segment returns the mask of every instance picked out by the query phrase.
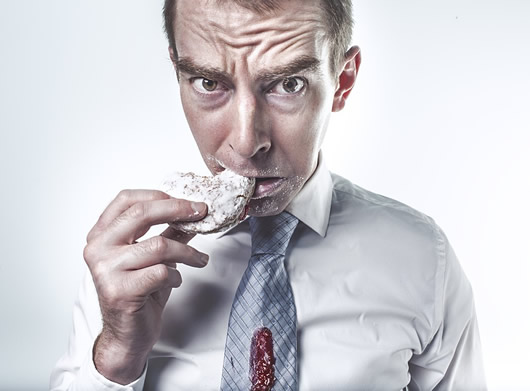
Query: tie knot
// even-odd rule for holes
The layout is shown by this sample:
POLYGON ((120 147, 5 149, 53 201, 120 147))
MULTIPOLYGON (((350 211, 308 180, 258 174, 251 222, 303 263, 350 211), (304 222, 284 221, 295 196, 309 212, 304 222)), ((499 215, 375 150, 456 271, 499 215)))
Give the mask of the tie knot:
POLYGON ((252 241, 252 255, 261 254, 272 254, 285 255, 289 241, 298 223, 298 219, 286 211, 274 216, 258 217, 250 217, 249 221, 252 241))

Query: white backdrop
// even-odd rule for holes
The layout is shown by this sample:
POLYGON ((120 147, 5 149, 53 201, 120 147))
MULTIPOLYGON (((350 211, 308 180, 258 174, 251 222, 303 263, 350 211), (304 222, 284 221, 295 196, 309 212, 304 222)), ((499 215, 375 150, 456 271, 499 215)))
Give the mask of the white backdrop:
MULTIPOLYGON (((82 255, 86 234, 104 207, 121 188, 155 188, 166 173, 175 169, 205 172, 179 107, 178 90, 162 31, 161 1, 0 0, 0 137, 1 209, 0 233, 2 253, 0 268, 0 390, 46 390, 49 371, 66 347, 73 301, 84 270, 82 255)), ((368 189, 396 198, 434 217, 447 233, 474 288, 490 390, 530 390, 528 375, 530 340, 530 230, 527 223, 530 219, 530 123, 528 106, 530 101, 529 1, 519 0, 430 0, 356 0, 356 43, 362 47, 363 62, 358 83, 345 111, 333 117, 324 151, 330 168, 368 189)))

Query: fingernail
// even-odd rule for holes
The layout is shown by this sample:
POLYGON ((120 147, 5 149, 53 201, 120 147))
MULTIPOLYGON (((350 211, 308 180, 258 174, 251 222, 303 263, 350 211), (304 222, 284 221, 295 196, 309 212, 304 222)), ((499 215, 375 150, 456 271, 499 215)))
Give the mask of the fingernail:
POLYGON ((204 205, 203 203, 195 202, 191 202, 191 207, 194 212, 194 216, 196 216, 200 214, 204 211, 204 205))
POLYGON ((203 265, 207 265, 207 264, 209 260, 209 256, 206 254, 201 253, 200 258, 200 260, 203 265))

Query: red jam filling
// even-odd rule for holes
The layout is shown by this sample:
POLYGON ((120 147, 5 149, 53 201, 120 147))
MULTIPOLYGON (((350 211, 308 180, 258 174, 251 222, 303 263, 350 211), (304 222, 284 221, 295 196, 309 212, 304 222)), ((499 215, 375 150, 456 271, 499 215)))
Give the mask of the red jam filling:
POLYGON ((246 204, 244 208, 242 213, 241 214, 239 218, 241 222, 242 221, 247 217, 248 213, 248 212, 250 208, 249 204, 246 204))
POLYGON ((270 391, 275 383, 274 369, 275 357, 274 359, 272 333, 266 326, 255 330, 251 343, 250 368, 251 391, 270 391))

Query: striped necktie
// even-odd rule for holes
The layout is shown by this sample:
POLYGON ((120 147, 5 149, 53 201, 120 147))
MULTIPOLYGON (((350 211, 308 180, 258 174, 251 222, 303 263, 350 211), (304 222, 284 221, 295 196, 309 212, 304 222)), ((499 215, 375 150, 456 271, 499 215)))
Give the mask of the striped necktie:
POLYGON ((297 352, 296 309, 290 284, 284 263, 288 243, 298 223, 297 218, 286 212, 279 215, 266 217, 253 217, 249 219, 252 238, 252 254, 247 268, 236 292, 230 316, 225 350, 221 391, 268 391, 273 389, 279 391, 298 390, 297 369, 297 352), (273 356, 268 351, 272 346, 273 356))

